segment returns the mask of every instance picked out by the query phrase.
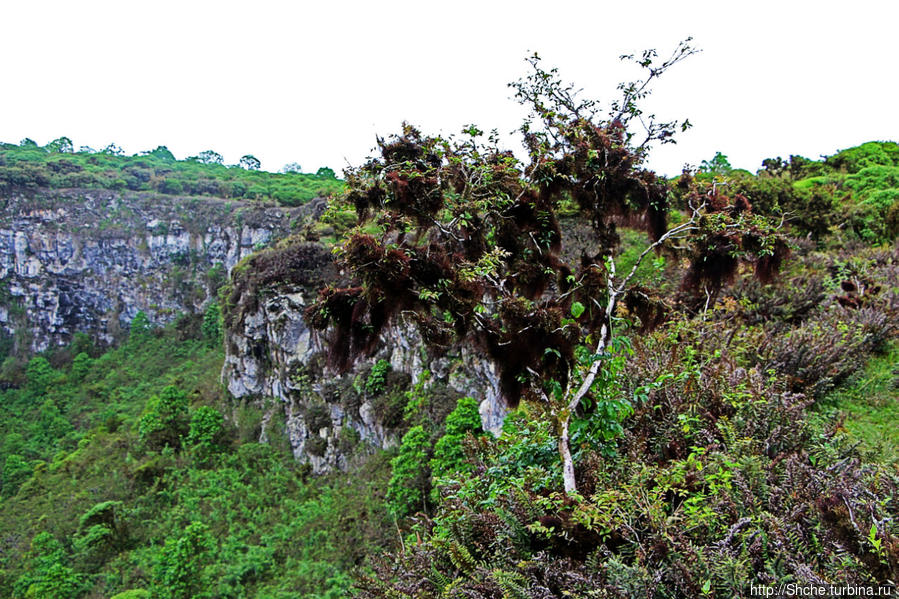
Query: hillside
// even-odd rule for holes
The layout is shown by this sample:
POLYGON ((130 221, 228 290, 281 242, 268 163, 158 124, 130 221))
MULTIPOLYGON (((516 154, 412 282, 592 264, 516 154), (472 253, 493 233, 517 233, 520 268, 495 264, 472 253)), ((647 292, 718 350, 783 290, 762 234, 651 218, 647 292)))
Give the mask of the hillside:
POLYGON ((342 183, 330 168, 322 167, 314 175, 298 172, 298 165, 288 165, 281 174, 259 170, 259 160, 249 155, 244 157, 239 165, 225 166, 219 154, 210 150, 184 160, 178 160, 164 146, 128 157, 113 143, 100 152, 84 146, 76 152, 70 139, 62 137, 41 147, 29 139, 22 140, 19 144, 0 143, 0 192, 47 187, 58 189, 65 188, 146 191, 177 197, 203 196, 239 200, 270 200, 286 206, 298 206, 316 198, 338 193, 342 190, 342 183))
POLYGON ((0 414, 0 597, 514 597, 747 596, 749 583, 888 585, 899 578, 899 442, 894 429, 899 298, 899 145, 872 141, 816 161, 797 156, 765 160, 756 174, 732 168, 721 154, 674 181, 660 181, 626 160, 603 178, 613 189, 598 212, 578 185, 599 154, 620 150, 614 123, 571 137, 592 147, 559 150, 532 197, 522 165, 475 143, 429 138, 412 129, 381 143, 382 155, 338 181, 332 174, 273 174, 153 153, 131 157, 25 144, 0 149, 0 309, 6 328, 0 414), (585 381, 596 362, 588 394, 568 413, 558 407, 570 381, 585 381), (566 431, 576 491, 569 489, 559 441, 566 431), (656 188, 667 204, 663 212, 633 192, 656 188), (684 237, 666 238, 655 229, 660 217, 669 231, 682 227, 684 237))

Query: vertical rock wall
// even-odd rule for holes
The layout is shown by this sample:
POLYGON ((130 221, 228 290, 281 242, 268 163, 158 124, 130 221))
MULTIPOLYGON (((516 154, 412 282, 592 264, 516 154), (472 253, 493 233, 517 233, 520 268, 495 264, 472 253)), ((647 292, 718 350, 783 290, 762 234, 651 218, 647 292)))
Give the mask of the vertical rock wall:
MULTIPOLYGON (((309 275, 271 277, 272 286, 252 291, 253 297, 236 297, 229 309, 233 318, 227 334, 223 380, 234 397, 267 407, 264 424, 281 418, 296 459, 310 464, 315 473, 345 467, 349 455, 348 438, 356 439, 374 447, 387 448, 396 443, 403 429, 402 413, 406 392, 428 372, 429 395, 435 398, 434 417, 438 419, 454 408, 457 398, 470 395, 480 401, 482 421, 486 429, 498 432, 506 411, 499 393, 499 379, 490 361, 464 347, 454 347, 439 355, 428 352, 415 328, 400 325, 386 330, 374 355, 359 361, 349 372, 340 374, 326 365, 324 341, 318 340, 303 320, 304 309, 314 298, 324 279, 338 279, 328 251, 311 247, 296 253, 315 263, 294 265, 293 273, 303 272, 309 275), (372 392, 365 388, 372 366, 380 361, 389 361, 390 371, 384 391, 372 392)), ((246 269, 257 274, 263 263, 281 264, 288 261, 272 255, 251 258, 246 269)))
POLYGON ((240 259, 277 238, 286 236, 303 213, 301 209, 263 208, 215 199, 187 199, 145 194, 124 195, 100 190, 39 190, 0 199, 0 327, 26 341, 28 346, 17 349, 36 352, 69 342, 76 331, 85 331, 100 342, 111 343, 140 309, 155 323, 166 323, 182 313, 200 311, 209 300, 217 280, 223 280, 240 259))

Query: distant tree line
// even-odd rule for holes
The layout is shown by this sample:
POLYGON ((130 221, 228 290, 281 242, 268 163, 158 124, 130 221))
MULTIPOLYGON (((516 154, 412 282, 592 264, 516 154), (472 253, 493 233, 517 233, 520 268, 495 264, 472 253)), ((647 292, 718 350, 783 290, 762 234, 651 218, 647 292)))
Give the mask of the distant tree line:
POLYGON ((71 138, 61 137, 41 147, 31 139, 24 139, 18 144, 0 143, 0 194, 17 189, 52 188, 93 188, 137 191, 148 191, 177 196, 207 196, 251 200, 273 200, 283 205, 294 206, 301 205, 316 197, 323 197, 339 193, 343 190, 343 184, 332 169, 322 166, 315 174, 303 173, 299 164, 291 162, 277 174, 261 170, 261 161, 253 155, 244 155, 237 165, 225 165, 222 155, 212 150, 206 150, 184 160, 177 160, 165 146, 128 156, 114 143, 99 151, 82 145, 77 152, 71 138))

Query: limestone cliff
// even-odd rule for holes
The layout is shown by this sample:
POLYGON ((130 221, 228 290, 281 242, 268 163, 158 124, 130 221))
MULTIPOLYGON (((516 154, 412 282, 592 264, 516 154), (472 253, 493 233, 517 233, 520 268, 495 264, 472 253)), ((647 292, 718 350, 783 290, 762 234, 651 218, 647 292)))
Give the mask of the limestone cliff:
POLYGON ((84 331, 100 342, 114 343, 139 310, 160 325, 181 314, 202 312, 222 283, 231 278, 223 308, 226 322, 226 357, 221 379, 236 400, 234 406, 249 402, 263 408, 260 441, 284 432, 295 456, 318 472, 346 466, 357 445, 386 448, 397 442, 404 429, 403 410, 416 383, 428 385, 427 417, 439 422, 464 394, 479 399, 484 427, 497 431, 505 414, 491 362, 460 345, 439 353, 429 352, 415 330, 401 324, 385 332, 374 354, 362 359, 348 372, 335 372, 325 360, 327 339, 314 336, 303 319, 304 310, 326 284, 344 284, 327 247, 286 237, 303 223, 320 215, 325 203, 318 200, 299 208, 270 207, 215 199, 176 198, 147 194, 74 189, 29 191, 0 198, 0 329, 17 338, 19 352, 37 352, 68 343, 75 332, 84 331), (383 385, 377 388, 367 383, 374 365, 391 365, 383 385))
POLYGON ((292 244, 266 250, 250 258, 233 277, 230 300, 225 307, 227 335, 223 380, 234 397, 259 404, 267 411, 261 433, 264 439, 275 419, 282 422, 296 459, 310 463, 315 473, 345 466, 355 441, 386 449, 397 442, 403 429, 403 410, 408 401, 407 393, 417 382, 429 386, 429 417, 441 420, 461 396, 472 396, 480 401, 482 421, 486 429, 497 431, 506 412, 499 394, 499 380, 490 361, 461 345, 439 353, 429 352, 416 330, 401 324, 385 331, 374 354, 360 361, 348 372, 341 374, 328 366, 324 351, 327 340, 316 338, 303 319, 304 310, 324 284, 341 279, 327 250, 315 244, 292 244), (372 368, 379 362, 391 365, 383 388, 375 389, 369 384, 372 368))
POLYGON ((151 194, 125 194, 101 190, 53 190, 14 193, 0 199, 0 325, 8 335, 16 334, 20 350, 36 352, 69 342, 76 331, 84 331, 105 344, 112 342, 140 309, 155 323, 166 323, 182 313, 202 310, 215 289, 242 257, 285 235, 310 209, 267 208, 213 199, 176 198, 151 194))

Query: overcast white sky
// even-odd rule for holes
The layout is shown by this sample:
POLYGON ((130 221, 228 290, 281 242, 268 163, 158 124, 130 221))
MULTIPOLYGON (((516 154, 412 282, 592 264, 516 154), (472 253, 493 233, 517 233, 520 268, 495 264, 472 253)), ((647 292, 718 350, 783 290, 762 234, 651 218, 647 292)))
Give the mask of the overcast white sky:
POLYGON ((340 171, 347 163, 358 164, 373 148, 375 135, 395 132, 404 118, 428 132, 455 132, 468 122, 509 133, 523 116, 505 84, 527 73, 524 58, 533 50, 605 105, 615 97, 615 84, 639 74, 620 65, 617 56, 652 47, 665 54, 688 35, 704 52, 675 67, 657 85, 649 109, 665 120, 689 118, 695 128, 651 155, 650 166, 669 176, 722 150, 734 166, 756 170, 765 156, 800 154, 815 158, 868 140, 899 140, 897 45, 899 2, 892 0, 737 2, 585 2, 543 1, 372 2, 176 1, 1 1, 0 6, 0 141, 16 142, 27 136, 42 144, 65 134, 76 144, 101 148, 114 141, 130 154, 165 144, 180 158, 213 148, 231 164, 247 153, 257 156, 268 171, 296 160, 309 172, 326 165, 340 171))

